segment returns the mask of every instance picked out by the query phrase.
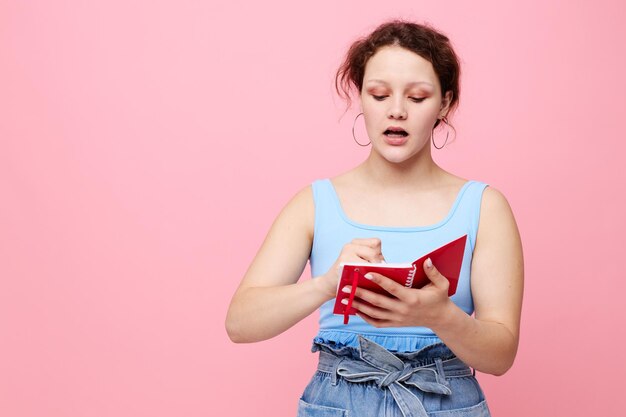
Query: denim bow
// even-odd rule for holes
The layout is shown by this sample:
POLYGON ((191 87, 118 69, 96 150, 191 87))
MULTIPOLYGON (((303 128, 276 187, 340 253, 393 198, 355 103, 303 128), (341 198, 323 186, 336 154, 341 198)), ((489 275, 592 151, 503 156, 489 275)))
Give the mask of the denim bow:
POLYGON ((406 385, 411 385, 425 392, 447 395, 451 395, 451 391, 445 378, 436 371, 432 365, 423 367, 412 367, 381 346, 363 337, 359 337, 360 353, 361 361, 347 358, 343 358, 337 366, 336 372, 348 381, 353 382, 375 381, 379 387, 388 389, 405 417, 428 417, 424 407, 419 398, 408 389, 406 385))

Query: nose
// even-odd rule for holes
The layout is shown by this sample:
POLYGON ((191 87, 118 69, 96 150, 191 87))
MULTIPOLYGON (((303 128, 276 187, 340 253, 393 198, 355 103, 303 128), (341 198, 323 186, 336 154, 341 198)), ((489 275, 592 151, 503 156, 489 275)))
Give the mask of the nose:
POLYGON ((394 119, 402 120, 406 119, 407 115, 405 104, 400 96, 391 102, 391 107, 389 108, 388 115, 389 118, 394 119))

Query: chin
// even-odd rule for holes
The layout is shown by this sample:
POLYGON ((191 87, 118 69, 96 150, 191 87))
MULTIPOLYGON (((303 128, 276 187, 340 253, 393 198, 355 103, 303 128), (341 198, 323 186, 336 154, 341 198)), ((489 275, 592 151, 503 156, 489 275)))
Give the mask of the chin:
POLYGON ((387 153, 385 154, 381 154, 381 157, 386 161, 393 164, 399 164, 416 159, 416 155, 414 154, 408 154, 404 153, 402 154, 396 153, 390 154, 392 153, 387 153))
POLYGON ((410 150, 404 147, 396 147, 398 148, 376 150, 380 157, 390 163, 398 164, 413 160, 417 160, 418 156, 424 149, 412 149, 410 150))

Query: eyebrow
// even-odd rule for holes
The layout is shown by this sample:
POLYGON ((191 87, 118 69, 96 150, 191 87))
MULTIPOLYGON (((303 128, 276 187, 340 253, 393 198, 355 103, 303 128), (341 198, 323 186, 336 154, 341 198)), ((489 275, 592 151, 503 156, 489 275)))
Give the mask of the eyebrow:
MULTIPOLYGON (((434 87, 431 83, 424 81, 414 81, 416 82, 411 82, 407 84, 409 87, 421 84, 424 84, 434 87)), ((377 79, 370 79, 372 80, 367 80, 368 84, 370 82, 375 82, 389 85, 388 84, 386 81, 377 79)))

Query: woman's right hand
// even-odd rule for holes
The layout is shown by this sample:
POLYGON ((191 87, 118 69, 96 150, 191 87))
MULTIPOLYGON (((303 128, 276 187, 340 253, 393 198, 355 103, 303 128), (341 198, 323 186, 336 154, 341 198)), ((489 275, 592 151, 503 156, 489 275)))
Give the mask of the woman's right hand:
POLYGON ((385 262, 381 249, 381 240, 378 238, 356 238, 344 245, 340 254, 335 262, 324 275, 316 279, 321 286, 323 291, 330 297, 333 298, 336 296, 338 283, 340 278, 339 271, 341 263, 356 262, 365 262, 376 263, 385 262))

